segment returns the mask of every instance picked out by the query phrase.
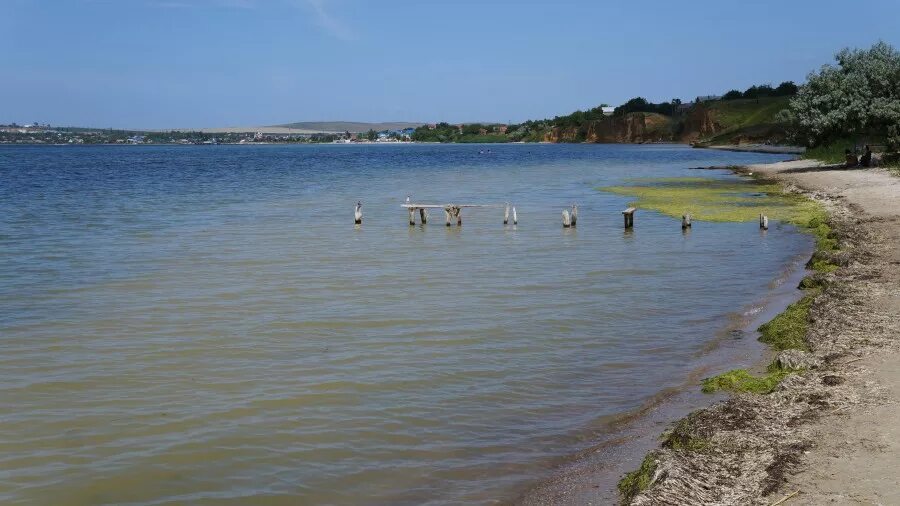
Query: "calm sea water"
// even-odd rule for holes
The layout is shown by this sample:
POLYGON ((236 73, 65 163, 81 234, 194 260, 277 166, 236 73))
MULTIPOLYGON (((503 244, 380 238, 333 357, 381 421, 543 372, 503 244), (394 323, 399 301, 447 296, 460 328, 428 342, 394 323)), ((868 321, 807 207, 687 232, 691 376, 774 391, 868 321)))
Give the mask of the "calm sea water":
POLYGON ((634 232, 623 232, 620 212, 629 199, 594 190, 633 177, 680 176, 736 177, 687 167, 775 160, 778 156, 690 149, 680 146, 540 145, 474 146, 380 146, 0 147, 0 502, 54 504, 374 504, 483 502, 509 498, 514 489, 546 472, 551 461, 589 445, 583 432, 598 419, 635 409, 660 390, 680 384, 732 313, 763 297, 780 267, 810 248, 810 240, 786 227, 761 236, 755 224, 698 224, 684 236, 677 220, 638 210, 634 232), (464 227, 445 228, 441 211, 426 226, 410 227, 400 205, 408 194, 418 201, 516 204, 519 226, 502 226, 502 209, 463 211, 464 227), (560 211, 575 201, 580 205, 578 229, 562 230, 560 211), (352 223, 355 201, 363 200, 363 226, 352 223))

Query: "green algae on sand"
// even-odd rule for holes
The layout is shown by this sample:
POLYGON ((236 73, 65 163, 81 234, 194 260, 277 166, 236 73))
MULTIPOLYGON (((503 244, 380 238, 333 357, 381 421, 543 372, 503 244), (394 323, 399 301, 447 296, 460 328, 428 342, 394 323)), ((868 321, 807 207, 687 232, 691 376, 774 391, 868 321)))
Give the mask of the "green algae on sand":
POLYGON ((702 391, 705 393, 712 393, 722 390, 733 392, 746 392, 758 394, 767 394, 772 392, 785 377, 793 371, 778 369, 772 370, 761 376, 755 376, 744 369, 735 369, 710 378, 704 379, 702 385, 702 391))
POLYGON ((781 351, 789 349, 795 349, 803 351, 810 351, 805 339, 809 325, 809 311, 815 296, 818 292, 815 288, 798 301, 791 304, 782 312, 770 321, 760 326, 758 330, 761 335, 759 340, 771 346, 774 350, 781 351))
POLYGON ((640 467, 634 471, 626 473, 618 483, 618 488, 625 501, 629 501, 641 492, 649 487, 657 467, 656 457, 655 453, 649 453, 643 460, 640 467))

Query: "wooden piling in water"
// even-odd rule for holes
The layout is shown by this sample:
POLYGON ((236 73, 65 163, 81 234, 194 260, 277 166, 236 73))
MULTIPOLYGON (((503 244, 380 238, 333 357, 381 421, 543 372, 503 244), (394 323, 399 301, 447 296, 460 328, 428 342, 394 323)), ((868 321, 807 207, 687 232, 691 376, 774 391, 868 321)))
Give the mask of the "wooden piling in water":
POLYGON ((517 216, 516 209, 513 205, 512 210, 513 224, 516 225, 517 225, 517 216))
POLYGON ((682 217, 682 230, 684 230, 688 228, 691 228, 692 225, 691 216, 690 214, 684 214, 682 217))
POLYGON ((576 227, 577 217, 577 205, 573 203, 572 207, 571 218, 571 225, 572 227, 576 227))
MULTIPOLYGON (((461 213, 463 208, 498 208, 505 207, 504 223, 508 223, 509 203, 503 204, 431 204, 411 202, 408 196, 407 202, 401 205, 401 207, 407 209, 409 214, 409 225, 415 225, 415 211, 419 212, 422 226, 427 224, 429 216, 429 209, 442 209, 444 212, 446 225, 451 226, 454 216, 458 226, 462 226, 462 220, 461 213)), ((516 221, 516 211, 514 207, 512 208, 514 224, 516 221)))
POLYGON ((634 207, 630 207, 622 212, 624 219, 624 229, 632 228, 634 223, 634 219, 633 215, 636 210, 634 207))
POLYGON ((564 209, 562 212, 562 218, 563 228, 570 228, 571 226, 571 221, 570 216, 568 210, 564 209))
POLYGON ((768 217, 764 215, 760 214, 760 222, 759 220, 760 229, 767 230, 768 228, 768 217))
POLYGON ((355 209, 354 216, 354 220, 356 225, 358 225, 362 223, 362 219, 361 202, 358 202, 355 209))

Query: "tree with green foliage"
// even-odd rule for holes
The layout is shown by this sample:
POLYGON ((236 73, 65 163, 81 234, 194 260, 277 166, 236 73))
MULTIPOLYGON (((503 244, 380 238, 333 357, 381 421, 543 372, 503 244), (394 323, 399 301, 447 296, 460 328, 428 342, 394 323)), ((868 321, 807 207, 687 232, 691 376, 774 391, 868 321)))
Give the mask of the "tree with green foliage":
POLYGON ((900 52, 886 42, 879 42, 868 49, 842 49, 835 57, 837 65, 825 65, 817 72, 809 73, 807 83, 800 88, 795 98, 791 100, 790 109, 802 140, 812 146, 825 144, 850 136, 867 135, 884 137, 890 149, 900 149, 900 69, 900 52))
POLYGON ((482 129, 486 129, 486 127, 479 123, 472 123, 463 125, 462 132, 463 135, 479 135, 482 129))
POLYGON ((743 98, 748 99, 756 99, 764 97, 769 97, 774 95, 774 90, 771 85, 766 84, 762 85, 754 85, 747 89, 743 94, 743 98))
POLYGON ((642 97, 635 97, 624 104, 615 108, 614 113, 618 115, 634 112, 643 112, 656 113, 666 115, 672 115, 675 110, 680 103, 680 99, 674 99, 670 102, 654 103, 648 101, 642 97))
POLYGON ((798 92, 798 86, 791 81, 783 81, 778 87, 774 88, 769 84, 753 85, 744 92, 734 89, 730 90, 722 96, 722 100, 751 99, 756 99, 768 97, 793 96, 798 92))
POLYGON ((792 96, 797 94, 799 87, 792 81, 783 81, 774 91, 774 96, 792 96))

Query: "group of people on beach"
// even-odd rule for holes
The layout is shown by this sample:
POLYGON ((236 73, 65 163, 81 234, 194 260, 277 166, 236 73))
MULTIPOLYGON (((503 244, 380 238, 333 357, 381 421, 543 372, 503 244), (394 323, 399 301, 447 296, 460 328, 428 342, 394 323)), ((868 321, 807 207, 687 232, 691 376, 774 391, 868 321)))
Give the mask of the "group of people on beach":
POLYGON ((869 145, 865 145, 865 150, 862 156, 858 157, 849 149, 845 149, 845 159, 847 168, 858 167, 872 167, 873 163, 872 152, 869 145))

